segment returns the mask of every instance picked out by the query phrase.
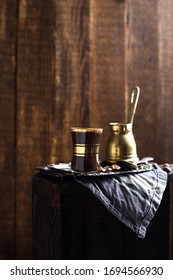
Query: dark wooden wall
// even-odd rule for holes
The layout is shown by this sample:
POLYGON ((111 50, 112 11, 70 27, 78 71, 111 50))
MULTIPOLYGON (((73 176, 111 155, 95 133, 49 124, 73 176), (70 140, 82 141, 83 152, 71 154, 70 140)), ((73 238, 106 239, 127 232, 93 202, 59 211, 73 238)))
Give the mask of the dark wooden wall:
POLYGON ((137 85, 142 89, 134 122, 134 132, 137 144, 139 158, 149 155, 153 156, 158 163, 173 162, 172 144, 173 132, 172 126, 173 118, 173 28, 172 20, 173 8, 173 0, 149 0, 145 1, 129 0, 51 0, 47 1, 35 0, 0 0, 0 179, 0 259, 31 259, 31 243, 32 179, 35 167, 51 163, 71 161, 71 139, 69 130, 71 126, 92 126, 104 128, 100 150, 101 159, 105 159, 105 151, 106 143, 109 133, 109 121, 125 121, 127 114, 129 91, 133 85, 137 85))

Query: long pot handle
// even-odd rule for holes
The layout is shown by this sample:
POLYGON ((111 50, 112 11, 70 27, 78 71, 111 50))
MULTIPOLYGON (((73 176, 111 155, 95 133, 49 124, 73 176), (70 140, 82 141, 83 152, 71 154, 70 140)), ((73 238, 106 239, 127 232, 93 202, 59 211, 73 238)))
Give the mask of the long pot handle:
POLYGON ((128 116, 127 123, 132 123, 133 125, 133 121, 137 105, 139 97, 140 92, 140 88, 138 86, 134 86, 131 90, 130 101, 129 100, 128 116))

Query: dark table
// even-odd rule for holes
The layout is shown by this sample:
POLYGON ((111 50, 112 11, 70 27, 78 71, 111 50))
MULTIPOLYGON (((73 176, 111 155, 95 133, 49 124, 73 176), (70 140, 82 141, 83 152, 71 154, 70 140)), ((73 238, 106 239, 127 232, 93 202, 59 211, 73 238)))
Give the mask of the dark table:
POLYGON ((32 230, 33 238, 33 259, 88 259, 86 260, 94 259, 98 260, 105 259, 109 260, 114 259, 172 259, 172 211, 173 213, 172 204, 173 193, 172 191, 173 175, 172 171, 168 176, 168 184, 163 196, 163 199, 155 216, 148 227, 146 237, 142 240, 107 210, 103 205, 88 189, 74 181, 73 177, 53 178, 38 172, 33 178, 33 226, 32 230))

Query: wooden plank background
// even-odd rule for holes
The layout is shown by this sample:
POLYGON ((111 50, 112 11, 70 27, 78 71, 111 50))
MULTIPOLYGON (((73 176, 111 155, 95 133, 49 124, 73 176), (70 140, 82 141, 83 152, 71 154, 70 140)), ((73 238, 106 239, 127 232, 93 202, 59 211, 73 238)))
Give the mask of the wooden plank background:
POLYGON ((0 230, 0 259, 31 259, 31 222, 32 200, 32 177, 36 166, 51 163, 71 161, 71 138, 69 130, 71 126, 87 126, 104 127, 100 150, 100 159, 106 159, 106 144, 109 134, 109 121, 126 121, 129 93, 132 86, 137 84, 141 89, 141 93, 134 122, 134 133, 137 144, 139 158, 151 154, 157 163, 173 162, 172 147, 173 131, 171 127, 173 120, 173 79, 173 27, 172 22, 173 4, 171 0, 152 0, 148 1, 122 0, 61 0, 57 1, 25 0, 0 0, 0 7, 0 104, 0 175, 1 181, 0 230))
POLYGON ((16 140, 15 125, 16 103, 16 58, 15 60, 16 52, 16 1, 11 2, 11 1, 2 0, 0 3, 0 258, 3 259, 14 258, 15 234, 14 230, 15 226, 15 194, 16 190, 15 177, 15 154, 16 140))

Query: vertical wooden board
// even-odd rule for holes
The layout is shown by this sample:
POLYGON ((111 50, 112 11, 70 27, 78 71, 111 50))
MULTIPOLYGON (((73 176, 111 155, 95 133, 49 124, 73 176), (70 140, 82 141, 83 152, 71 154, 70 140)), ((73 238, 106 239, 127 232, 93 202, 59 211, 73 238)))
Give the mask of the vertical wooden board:
POLYGON ((14 228, 14 217, 15 211, 14 207, 15 183, 14 181, 15 171, 14 165, 15 161, 15 87, 15 82, 16 60, 15 56, 16 52, 16 32, 15 34, 16 26, 16 11, 17 1, 0 0, 0 5, 0 179, 0 249, 0 259, 10 259, 14 258, 14 239, 15 235, 14 228))
MULTIPOLYGON (((159 0, 159 6, 158 10, 159 24, 158 32, 159 36, 159 77, 161 88, 159 99, 159 110, 158 114, 159 118, 159 125, 158 129, 159 141, 159 145, 158 147, 160 152, 159 157, 161 162, 166 162, 173 163, 172 145, 173 147, 173 132, 172 128, 173 118, 173 65, 173 29, 172 20, 173 6, 171 0, 167 0, 163 1, 159 0)), ((170 220, 169 243, 169 255, 170 259, 173 259, 173 185, 171 181, 168 185, 169 189, 170 201, 170 220)))
POLYGON ((89 18, 89 1, 85 0, 79 1, 71 0, 69 1, 58 1, 56 8, 56 30, 55 34, 56 38, 56 89, 55 110, 56 129, 55 134, 57 144, 56 147, 56 155, 55 159, 58 161, 71 161, 71 143, 70 126, 88 126, 90 118, 89 109, 89 51, 89 18))
POLYGON ((29 1, 21 0, 19 8, 17 67, 17 125, 16 123, 17 133, 16 164, 16 225, 16 259, 26 259, 31 258, 31 229, 32 223, 31 219, 32 205, 32 179, 34 172, 36 166, 49 163, 51 156, 51 145, 54 140, 53 129, 54 111, 53 102, 55 95, 55 87, 54 83, 55 77, 55 67, 54 63, 55 53, 54 39, 55 25, 55 9, 53 1, 29 1))
POLYGON ((160 162, 169 162, 169 163, 173 162, 173 156, 172 152, 173 142, 173 132, 172 128, 173 120, 173 27, 172 20, 173 8, 173 4, 171 0, 166 0, 164 1, 159 1, 158 10, 158 15, 159 23, 158 21, 159 54, 159 73, 158 77, 160 84, 161 89, 160 90, 160 94, 158 97, 158 119, 159 121, 157 125, 158 135, 158 144, 159 158, 160 162))
POLYGON ((17 101, 17 199, 16 215, 17 225, 16 244, 20 244, 17 248, 17 258, 28 258, 30 254, 31 234, 31 189, 33 170, 38 165, 70 160, 70 147, 71 141, 70 130, 70 126, 86 124, 85 115, 88 110, 88 34, 87 24, 88 22, 88 1, 60 1, 56 2, 52 1, 47 2, 33 1, 28 2, 20 0, 19 19, 18 44, 18 79, 17 90, 18 90, 17 101))
POLYGON ((158 23, 159 19, 157 16, 158 1, 135 1, 131 0, 127 1, 126 12, 126 88, 130 89, 133 85, 137 85, 141 88, 141 92, 134 122, 134 133, 137 144, 138 152, 139 157, 150 155, 157 159, 159 153, 157 149, 157 130, 159 126, 158 115, 158 99, 160 88, 158 77, 158 28, 158 23))
POLYGON ((106 144, 110 133, 109 122, 125 122, 125 94, 125 46, 124 35, 125 37, 124 23, 125 1, 102 0, 98 1, 90 0, 90 125, 99 127, 103 127, 104 131, 102 136, 102 140, 100 148, 100 155, 101 159, 105 159, 106 155, 106 144))

